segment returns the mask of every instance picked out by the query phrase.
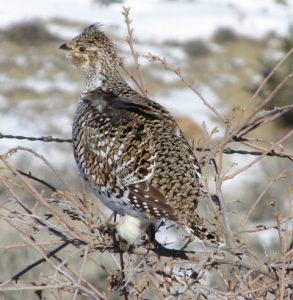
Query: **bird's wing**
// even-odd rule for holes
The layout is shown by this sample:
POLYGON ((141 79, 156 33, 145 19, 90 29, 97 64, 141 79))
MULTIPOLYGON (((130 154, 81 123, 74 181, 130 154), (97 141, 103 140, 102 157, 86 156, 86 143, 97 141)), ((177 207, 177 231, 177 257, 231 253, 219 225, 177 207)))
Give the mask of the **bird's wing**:
POLYGON ((146 212, 149 217, 152 218, 166 217, 170 219, 176 219, 174 210, 169 204, 164 194, 154 187, 149 182, 153 175, 156 165, 156 155, 153 138, 148 129, 142 122, 136 122, 135 125, 128 124, 131 128, 127 127, 123 128, 129 133, 125 136, 123 132, 119 135, 123 137, 121 141, 121 150, 116 152, 117 159, 115 171, 119 182, 123 186, 128 188, 129 192, 129 199, 131 203, 135 208, 146 212))
MULTIPOLYGON (((156 114, 148 107, 130 102, 130 100, 114 97, 108 99, 103 111, 107 117, 112 119, 111 126, 107 126, 100 128, 87 128, 88 131, 92 131, 90 137, 97 136, 97 141, 91 143, 92 147, 87 147, 85 155, 92 156, 100 156, 91 160, 98 161, 103 168, 100 172, 107 172, 111 178, 111 173, 115 175, 115 183, 123 189, 127 188, 129 192, 129 199, 134 208, 147 212, 150 218, 168 217, 170 219, 175 219, 175 213, 168 201, 163 193, 149 183, 156 166, 156 156, 154 136, 146 124, 146 120, 156 121, 160 116, 156 114), (107 134, 112 136, 104 146, 97 151, 95 144, 99 144, 99 138, 107 134)), ((98 110, 97 105, 93 103, 93 107, 98 110)), ((90 101, 95 100, 92 97, 90 101)))
POLYGON ((104 110, 113 110, 119 113, 134 113, 143 117, 154 120, 157 119, 162 119, 163 115, 164 120, 169 119, 174 123, 174 118, 164 107, 157 103, 149 99, 145 99, 145 104, 144 102, 136 103, 127 98, 123 97, 119 97, 110 92, 103 91, 99 89, 86 95, 84 97, 82 100, 87 102, 94 106, 102 102, 104 103, 104 110))
POLYGON ((153 218, 158 218, 167 217, 165 218, 176 220, 177 218, 176 214, 174 210, 164 195, 157 189, 148 183, 148 181, 142 181, 128 186, 130 192, 128 197, 132 205, 137 208, 143 211, 148 215, 150 219, 153 218))

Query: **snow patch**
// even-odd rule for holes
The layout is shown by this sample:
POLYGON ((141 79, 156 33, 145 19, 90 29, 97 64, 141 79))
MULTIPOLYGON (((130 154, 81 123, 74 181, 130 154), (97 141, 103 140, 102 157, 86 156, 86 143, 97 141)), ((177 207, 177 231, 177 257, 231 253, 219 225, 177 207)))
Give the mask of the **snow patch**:
MULTIPOLYGON (((202 37, 207 38, 213 34, 218 27, 229 27, 242 34, 252 37, 259 38, 272 31, 282 35, 287 34, 288 26, 293 14, 293 1, 289 1, 288 7, 277 3, 273 0, 248 0, 244 1, 232 0, 207 0, 187 1, 129 0, 123 5, 131 7, 131 16, 135 30, 134 34, 142 40, 153 40, 160 41, 170 39, 182 41, 202 37)), ((48 1, 30 0, 25 1, 11 0, 2 2, 0 10, 0 28, 15 22, 36 18, 47 19, 57 17, 88 24, 96 22, 117 26, 119 35, 126 36, 126 30, 123 26, 122 5, 118 3, 106 6, 102 6, 89 0, 52 0, 48 1)), ((50 26, 51 30, 58 31, 59 35, 68 36, 76 30, 71 31, 62 27, 50 26)), ((77 27, 75 34, 80 30, 77 27)))
MULTIPOLYGON (((162 96, 156 96, 155 100, 165 107, 173 114, 178 117, 187 117, 194 121, 195 123, 200 124, 205 123, 209 131, 216 127, 220 127, 216 116, 208 107, 204 105, 200 98, 190 89, 178 89, 172 90, 166 95, 162 96)), ((221 112, 223 112, 219 99, 213 91, 209 87, 201 85, 198 89, 207 102, 221 112)))

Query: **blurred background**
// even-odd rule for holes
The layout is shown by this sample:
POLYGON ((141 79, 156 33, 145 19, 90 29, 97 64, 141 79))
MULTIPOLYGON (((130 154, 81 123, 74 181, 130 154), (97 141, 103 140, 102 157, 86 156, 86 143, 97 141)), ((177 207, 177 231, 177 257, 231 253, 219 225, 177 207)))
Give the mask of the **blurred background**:
MULTIPOLYGON (((293 45, 293 1, 287 0, 181 0, 135 0, 131 1, 109 0, 10 0, 1 2, 0 11, 0 133, 5 134, 32 136, 48 136, 71 138, 71 127, 73 115, 83 84, 83 79, 80 73, 66 61, 65 55, 57 48, 91 23, 100 22, 105 32, 111 36, 117 45, 119 55, 124 57, 125 66, 133 72, 133 63, 126 40, 127 30, 121 13, 123 5, 129 7, 134 30, 135 48, 141 56, 139 60, 147 89, 151 97, 169 109, 175 116, 190 142, 202 135, 202 121, 209 130, 218 125, 219 131, 215 138, 221 139, 223 128, 192 91, 185 87, 175 75, 148 61, 143 55, 149 52, 166 58, 174 66, 180 67, 183 73, 203 95, 208 102, 225 115, 229 116, 233 108, 247 103, 262 80, 293 45)), ((287 159, 267 158, 244 174, 224 184, 225 197, 236 207, 232 209, 236 216, 234 224, 243 211, 247 210, 267 184, 269 178, 280 173, 288 164, 287 159)), ((71 144, 65 144, 23 141, 10 139, 0 139, 0 154, 16 146, 30 147, 47 158, 69 184, 78 186, 78 174, 72 155, 71 144)), ((288 178, 268 191, 261 205, 252 213, 252 221, 256 224, 270 222, 273 215, 270 203, 277 200, 281 210, 288 209, 281 204, 288 201, 288 178)), ((27 154, 19 154, 13 159, 18 169, 25 169, 42 178, 46 178, 58 188, 60 182, 55 178, 51 178, 47 168, 27 154)), ((292 126, 292 113, 256 132, 261 138, 277 141, 292 126)), ((262 98, 268 96, 272 90, 293 68, 292 56, 268 83, 261 93, 262 98)), ((268 107, 292 104, 293 88, 291 80, 278 94, 268 107)), ((238 168, 255 158, 247 156, 235 155, 227 158, 227 168, 238 168)), ((263 243, 273 249, 276 241, 268 232, 262 233, 263 243)), ((2 244, 14 235, 4 228, 0 235, 2 244)), ((0 196, 4 201, 7 195, 0 186, 0 196)), ((286 145, 292 149, 292 141, 286 145)))

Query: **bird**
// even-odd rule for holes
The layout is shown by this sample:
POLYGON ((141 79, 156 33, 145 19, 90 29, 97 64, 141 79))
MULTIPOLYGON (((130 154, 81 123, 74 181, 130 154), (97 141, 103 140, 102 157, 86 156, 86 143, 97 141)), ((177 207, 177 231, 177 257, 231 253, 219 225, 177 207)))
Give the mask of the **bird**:
POLYGON ((73 122, 72 135, 74 156, 81 175, 95 196, 99 199, 109 208, 122 216, 116 226, 116 231, 121 238, 130 244, 136 244, 145 232, 148 225, 157 224, 163 218, 174 222, 193 236, 213 244, 218 244, 220 238, 216 232, 208 230, 203 219, 196 211, 201 194, 200 180, 201 176, 201 170, 193 149, 186 140, 175 119, 168 110, 156 102, 142 95, 130 86, 121 75, 121 64, 114 43, 103 31, 100 24, 95 23, 89 26, 69 41, 63 44, 59 48, 65 51, 69 61, 78 68, 85 77, 85 85, 81 92, 73 122))

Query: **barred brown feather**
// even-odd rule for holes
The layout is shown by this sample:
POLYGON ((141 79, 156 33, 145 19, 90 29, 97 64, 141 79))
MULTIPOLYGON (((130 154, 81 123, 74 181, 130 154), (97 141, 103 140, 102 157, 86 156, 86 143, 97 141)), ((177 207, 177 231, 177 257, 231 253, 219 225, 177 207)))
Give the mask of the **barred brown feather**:
POLYGON ((85 75, 87 79, 76 113, 73 124, 73 144, 75 158, 82 176, 96 195, 111 209, 121 214, 129 215, 148 222, 152 222, 164 217, 175 221, 185 228, 189 228, 197 237, 217 243, 219 239, 215 233, 207 230, 203 221, 196 212, 200 191, 199 177, 201 172, 193 150, 185 139, 174 118, 167 110, 157 103, 140 95, 129 86, 122 78, 119 73, 119 66, 113 44, 105 34, 96 26, 90 26, 78 36, 68 43, 61 46, 62 50, 66 48, 72 61, 85 75))

